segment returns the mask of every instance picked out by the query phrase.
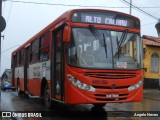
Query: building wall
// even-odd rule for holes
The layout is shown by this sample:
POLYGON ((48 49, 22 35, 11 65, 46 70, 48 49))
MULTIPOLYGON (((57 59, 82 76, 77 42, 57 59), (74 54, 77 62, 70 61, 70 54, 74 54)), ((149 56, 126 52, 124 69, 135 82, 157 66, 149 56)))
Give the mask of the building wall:
POLYGON ((145 52, 144 55, 143 61, 144 71, 144 87, 147 88, 155 88, 159 87, 160 71, 160 47, 150 46, 145 46, 144 44, 144 48, 143 46, 145 52), (159 57, 159 72, 151 72, 151 55, 154 53, 158 53, 159 57))

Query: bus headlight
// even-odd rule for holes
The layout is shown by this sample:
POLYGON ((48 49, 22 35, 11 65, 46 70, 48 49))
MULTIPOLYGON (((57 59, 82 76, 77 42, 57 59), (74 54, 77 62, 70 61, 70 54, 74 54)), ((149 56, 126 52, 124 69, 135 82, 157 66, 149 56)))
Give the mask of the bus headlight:
POLYGON ((138 89, 143 83, 143 79, 141 80, 136 84, 129 87, 128 86, 128 91, 132 91, 138 89))
POLYGON ((76 86, 79 88, 83 88, 83 83, 78 80, 77 81, 76 86))
POLYGON ((83 90, 85 90, 95 92, 95 88, 90 85, 86 85, 88 84, 83 83, 71 75, 69 73, 67 76, 69 81, 75 86, 83 90))

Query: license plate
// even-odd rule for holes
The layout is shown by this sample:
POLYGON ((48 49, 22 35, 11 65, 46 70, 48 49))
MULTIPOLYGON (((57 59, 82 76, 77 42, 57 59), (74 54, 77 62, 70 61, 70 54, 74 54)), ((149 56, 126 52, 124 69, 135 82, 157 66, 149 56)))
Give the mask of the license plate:
POLYGON ((108 94, 107 93, 106 98, 110 98, 110 99, 114 98, 118 98, 120 96, 117 94, 108 94))

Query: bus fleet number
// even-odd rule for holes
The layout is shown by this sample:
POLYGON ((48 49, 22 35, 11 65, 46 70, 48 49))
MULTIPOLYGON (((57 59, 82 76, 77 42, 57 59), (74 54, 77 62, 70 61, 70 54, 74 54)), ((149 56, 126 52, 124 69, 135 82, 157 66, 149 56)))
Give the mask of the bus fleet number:
POLYGON ((92 83, 95 84, 107 84, 107 81, 105 80, 93 80, 92 83))

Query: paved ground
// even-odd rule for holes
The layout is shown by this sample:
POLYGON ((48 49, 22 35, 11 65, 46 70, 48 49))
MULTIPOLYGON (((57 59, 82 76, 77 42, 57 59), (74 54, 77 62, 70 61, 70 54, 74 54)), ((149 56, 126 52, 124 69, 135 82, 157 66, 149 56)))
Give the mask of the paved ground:
MULTIPOLYGON (((76 118, 77 119, 87 119, 87 120, 91 118, 97 120, 125 120, 160 120, 160 97, 160 91, 156 90, 144 90, 144 98, 142 102, 137 103, 135 102, 136 103, 110 104, 106 104, 106 105, 103 110, 96 111, 92 105, 77 105, 73 106, 61 105, 56 106, 56 111, 52 110, 50 110, 55 112, 53 114, 57 117, 48 118, 44 118, 44 120, 48 119, 51 120, 69 120, 69 118, 63 116, 66 115, 73 116, 71 115, 76 114, 76 118), (130 113, 127 111, 134 111, 134 112, 130 114, 140 114, 140 113, 143 115, 148 114, 158 114, 159 116, 159 117, 123 117, 123 113, 124 115, 125 116, 130 113), (64 113, 57 112, 62 110, 66 112, 65 113, 63 112, 64 113), (141 110, 144 113, 144 114, 141 113, 141 110), (120 111, 126 111, 124 112, 120 113, 122 112, 120 111), (110 117, 110 116, 114 116, 114 117, 110 117), (117 116, 119 116, 120 117, 115 117, 117 116), (86 118, 85 116, 86 114, 86 118)), ((1 111, 27 111, 48 111, 44 106, 41 100, 33 98, 29 99, 24 97, 18 97, 17 93, 16 92, 8 91, 2 91, 1 94, 1 111)), ((19 120, 24 119, 24 118, 16 118, 19 120)), ((34 120, 38 120, 40 118, 34 118, 34 120)), ((25 118, 26 119, 31 119, 33 120, 33 118, 25 118)), ((75 119, 75 118, 71 118, 74 119, 75 119)))

